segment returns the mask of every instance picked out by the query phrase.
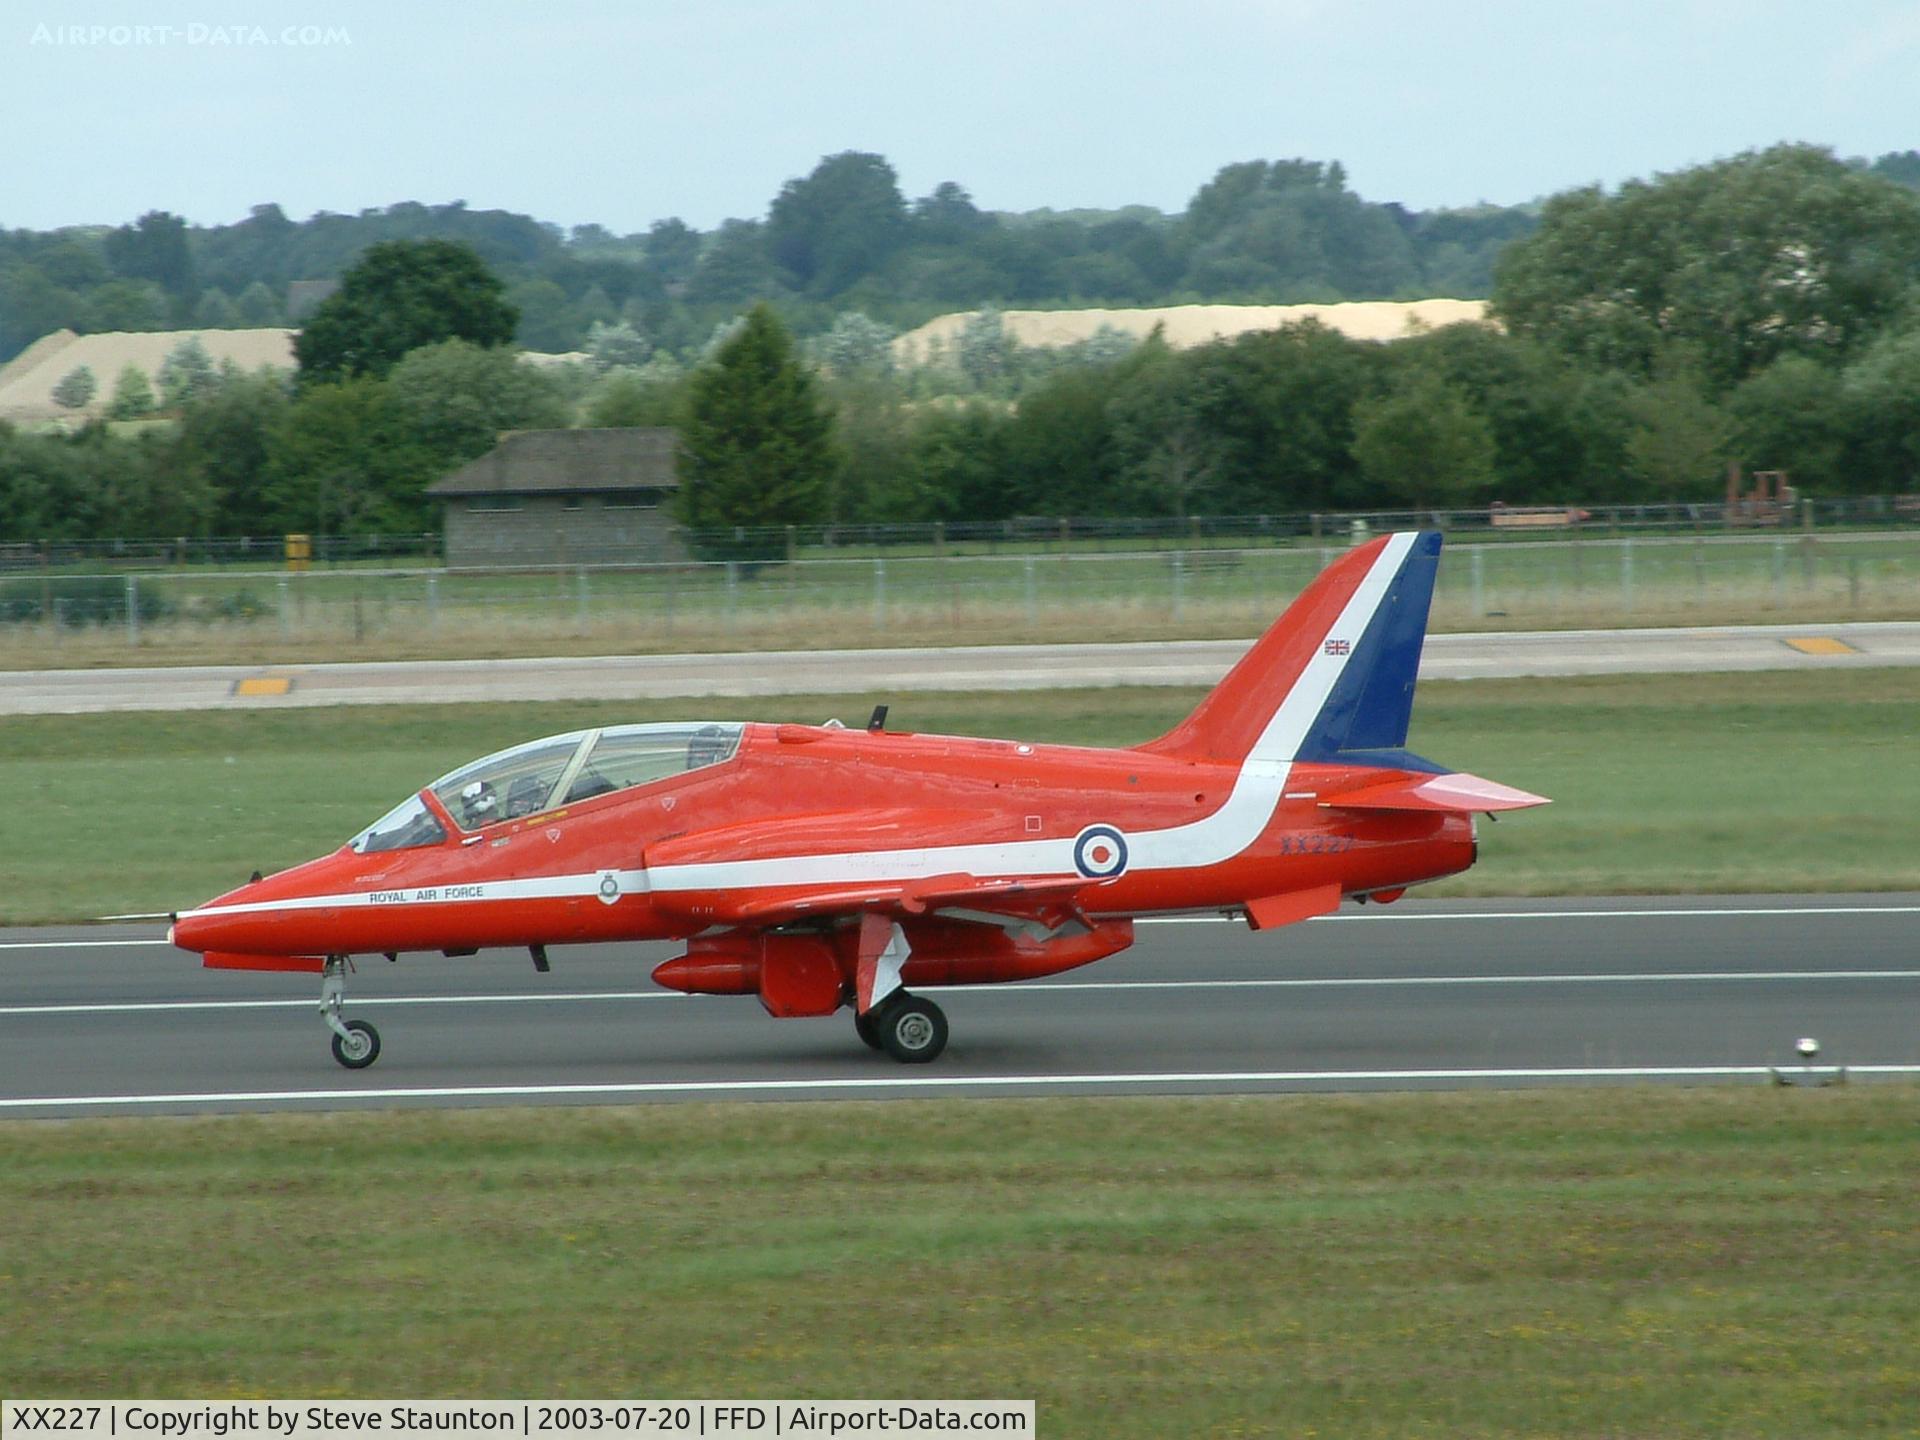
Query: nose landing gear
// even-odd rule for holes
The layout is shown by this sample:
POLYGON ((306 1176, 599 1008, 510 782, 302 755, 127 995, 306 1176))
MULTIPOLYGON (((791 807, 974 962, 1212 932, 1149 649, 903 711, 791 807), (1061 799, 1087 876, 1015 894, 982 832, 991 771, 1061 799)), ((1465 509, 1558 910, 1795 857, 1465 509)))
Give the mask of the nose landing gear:
POLYGON ((333 1056, 340 1065, 349 1069, 363 1069, 374 1063, 380 1052, 380 1037, 374 1026, 361 1020, 343 1021, 340 1017, 348 963, 345 956, 326 956, 319 1009, 327 1026, 333 1032, 331 1046, 333 1056))

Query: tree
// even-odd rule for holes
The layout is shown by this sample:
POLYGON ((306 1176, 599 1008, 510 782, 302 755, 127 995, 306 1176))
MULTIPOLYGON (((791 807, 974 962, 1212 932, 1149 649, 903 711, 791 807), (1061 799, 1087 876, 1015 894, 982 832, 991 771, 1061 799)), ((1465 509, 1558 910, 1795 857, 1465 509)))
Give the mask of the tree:
POLYGON ((236 305, 223 291, 217 288, 209 288, 201 292, 193 317, 195 327, 201 329, 228 329, 239 328, 236 305))
MULTIPOLYGON (((211 497, 214 532, 227 535, 258 535, 270 532, 277 517, 268 488, 274 445, 290 407, 284 378, 264 370, 253 375, 236 376, 187 404, 169 444, 167 472, 184 477, 211 497)), ((300 528, 312 522, 305 513, 298 515, 300 528)))
POLYGON ((622 321, 612 323, 594 323, 589 330, 586 348, 594 368, 603 373, 614 368, 639 366, 647 360, 654 347, 632 324, 622 321))
POLYGON ((1494 444, 1488 427, 1462 392, 1435 374, 1419 373, 1401 387, 1380 398, 1363 401, 1355 407, 1353 453, 1368 487, 1369 502, 1422 507, 1471 505, 1483 500, 1494 473, 1494 444))
POLYGON ((989 305, 966 318, 956 342, 955 357, 962 373, 976 389, 987 390, 1009 376, 1016 362, 1019 345, 1017 339, 1007 332, 1001 311, 989 305))
POLYGON ((671 357, 661 353, 640 367, 622 367, 609 371, 587 399, 584 424, 596 427, 677 427, 683 398, 685 372, 671 357))
POLYGON ((6 360, 46 334, 82 324, 83 304, 80 295, 53 282, 37 265, 21 263, 0 268, 0 361, 6 360))
POLYGON ((1218 441, 1197 403, 1193 373, 1166 348, 1157 329, 1142 363, 1132 367, 1132 374, 1108 407, 1119 464, 1128 481, 1129 509, 1172 513, 1184 519, 1218 473, 1221 458, 1218 441))
POLYGON ((89 366, 81 365, 68 372, 53 389, 51 397, 57 405, 69 410, 78 410, 87 406, 97 393, 97 380, 89 366))
MULTIPOLYGON (((681 438, 681 485, 677 501, 679 519, 692 531, 713 531, 813 523, 825 518, 835 461, 831 443, 832 418, 819 403, 813 380, 794 355, 790 336, 767 304, 751 309, 741 328, 691 380, 681 438)), ((738 541, 716 540, 712 552, 750 558, 778 548, 748 537, 738 541)))
POLYGON ((178 410, 192 400, 217 388, 219 377, 209 354, 196 336, 189 336, 174 346, 163 360, 158 376, 162 409, 178 410))
POLYGON ((690 276, 699 260, 702 244, 700 235, 678 217, 669 217, 655 222, 650 226, 645 247, 645 265, 659 276, 660 280, 669 285, 681 284, 690 276))
POLYGON ((274 433, 267 477, 267 499, 278 528, 326 533, 408 532, 423 529, 431 515, 421 490, 437 474, 433 458, 418 444, 407 417, 384 382, 367 375, 304 388, 274 433))
POLYGON ((519 344, 532 351, 548 353, 565 353, 574 349, 579 341, 581 328, 578 316, 564 289, 552 280, 536 277, 516 283, 508 292, 508 299, 519 315, 515 336, 519 344))
POLYGON ((723 222, 683 286, 683 299, 695 305, 731 305, 778 296, 786 291, 779 269, 768 250, 765 225, 756 221, 729 219, 723 222))
POLYGON ((1632 426, 1625 444, 1629 468, 1663 501, 1708 497, 1715 492, 1726 464, 1734 431, 1730 418, 1707 397, 1698 376, 1669 362, 1655 379, 1638 388, 1628 399, 1627 410, 1632 426))
POLYGON ((152 388, 144 371, 130 363, 120 371, 108 408, 109 418, 117 420, 134 419, 151 413, 155 404, 152 388))
POLYGON ((1537 232, 1507 249, 1497 267, 1493 302, 1499 319, 1516 333, 1539 337, 1588 363, 1652 373, 1660 356, 1676 343, 1696 349, 1706 381, 1717 389, 1736 383, 1786 354, 1802 354, 1837 366, 1852 357, 1897 311, 1920 263, 1920 194, 1841 164, 1824 148, 1785 145, 1648 181, 1631 181, 1611 197, 1595 186, 1549 200, 1537 232))
POLYGON ((81 327, 89 333, 154 331, 166 328, 168 321, 167 297, 153 281, 116 279, 93 289, 85 298, 81 319, 81 327))
POLYGON ((281 305, 270 289, 261 281, 253 280, 240 294, 235 304, 236 319, 241 326, 248 328, 260 328, 279 324, 284 317, 281 305))
POLYGON ((419 445, 445 470, 490 451, 502 431, 513 429, 563 428, 570 418, 556 381, 535 365, 502 348, 483 348, 462 340, 451 340, 413 350, 393 368, 387 383, 393 405, 419 445))
POLYGON ((838 377, 890 375, 893 369, 891 344, 895 331, 858 311, 849 311, 838 314, 829 330, 815 340, 810 348, 821 364, 838 377))
POLYGON ((142 215, 134 226, 122 226, 105 236, 106 259, 116 273, 127 278, 153 281, 178 301, 190 302, 198 289, 186 223, 182 218, 163 211, 152 211, 142 215))
POLYGON ((874 270, 907 241, 907 212, 894 169, 881 155, 850 151, 823 158, 807 178, 789 180, 770 208, 766 235, 772 256, 802 288, 816 295, 835 295, 874 270))
POLYGON ((1850 469, 1848 489, 1858 492, 1912 491, 1920 482, 1920 325, 1883 335, 1844 375, 1842 392, 1849 433, 1848 458, 1850 469))
POLYGON ((441 240, 388 241, 372 246, 344 276, 338 290, 318 305, 294 341, 302 382, 334 380, 356 375, 385 376, 409 351, 450 339, 461 339, 480 346, 505 346, 512 341, 519 316, 503 297, 503 284, 468 246, 441 240))
POLYGON ((1847 493, 1844 454, 1849 430, 1844 375, 1803 356, 1785 356, 1743 382, 1728 400, 1737 427, 1738 455, 1752 469, 1789 471, 1795 488, 1806 493, 1847 493))

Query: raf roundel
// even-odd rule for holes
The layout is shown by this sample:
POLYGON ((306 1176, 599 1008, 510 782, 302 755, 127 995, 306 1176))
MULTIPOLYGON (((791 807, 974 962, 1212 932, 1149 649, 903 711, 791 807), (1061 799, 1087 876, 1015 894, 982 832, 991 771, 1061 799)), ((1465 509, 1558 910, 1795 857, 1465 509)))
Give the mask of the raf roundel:
POLYGON ((1127 842, 1120 830, 1111 825, 1101 824, 1088 827, 1076 838, 1073 854, 1076 870, 1090 879, 1108 879, 1116 877, 1125 870, 1128 862, 1127 842))

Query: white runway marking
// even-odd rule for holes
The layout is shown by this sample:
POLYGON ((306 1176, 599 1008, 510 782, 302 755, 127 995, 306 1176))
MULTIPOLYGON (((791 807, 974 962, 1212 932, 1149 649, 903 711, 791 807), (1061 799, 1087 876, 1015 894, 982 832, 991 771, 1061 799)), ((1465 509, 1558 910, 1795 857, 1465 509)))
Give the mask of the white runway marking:
MULTIPOLYGON (((856 1093, 886 1090, 931 1093, 952 1090, 1123 1087, 1211 1084, 1412 1083, 1443 1081, 1693 1079, 1759 1078, 1773 1073, 1768 1066, 1660 1066, 1521 1069, 1450 1069, 1371 1071, 1250 1071, 991 1076, 966 1076, 652 1082, 526 1086, 486 1086, 288 1091, 246 1091, 107 1096, 59 1096, 0 1099, 0 1109, 63 1107, 102 1109, 173 1105, 329 1102, 348 1100, 522 1099, 705 1094, 856 1093)), ((1920 1064, 1847 1065, 1851 1075, 1920 1075, 1920 1064)))
MULTIPOLYGON (((1720 971, 1461 976, 1398 976, 1106 981, 1036 981, 932 987, 923 993, 975 993, 998 995, 1127 991, 1305 989, 1656 983, 1795 982, 1830 980, 1920 980, 1920 969, 1891 970, 1803 970, 1762 972, 1720 971)), ((698 997, 670 990, 538 993, 431 996, 355 996, 353 1007, 612 1002, 738 997, 698 997)), ((318 1008, 315 999, 278 999, 50 1004, 0 1007, 0 1017, 12 1016, 318 1008)))

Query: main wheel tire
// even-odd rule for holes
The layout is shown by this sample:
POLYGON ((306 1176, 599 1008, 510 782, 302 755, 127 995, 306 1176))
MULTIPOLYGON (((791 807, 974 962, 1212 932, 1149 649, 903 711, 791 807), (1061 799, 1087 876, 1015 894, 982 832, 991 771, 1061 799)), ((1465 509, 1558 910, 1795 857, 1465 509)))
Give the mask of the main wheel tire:
POLYGON ((870 1011, 865 1014, 856 1013, 854 1017, 854 1027, 859 1038, 868 1047, 877 1051, 885 1049, 881 1031, 877 1021, 878 1017, 876 1012, 870 1011))
POLYGON ((349 1069, 363 1069, 374 1063, 380 1052, 381 1044, 378 1032, 371 1024, 358 1020, 345 1021, 345 1027, 351 1038, 335 1034, 332 1039, 332 1053, 338 1064, 349 1069))
POLYGON ((948 1037, 948 1023, 941 1009, 930 1000, 916 996, 901 996, 888 1006, 880 1022, 880 1032, 884 1050, 895 1060, 902 1063, 930 1063, 944 1051, 948 1037))

